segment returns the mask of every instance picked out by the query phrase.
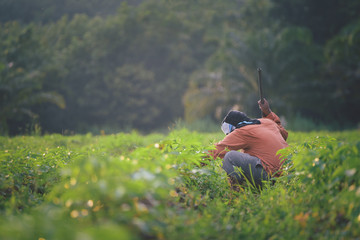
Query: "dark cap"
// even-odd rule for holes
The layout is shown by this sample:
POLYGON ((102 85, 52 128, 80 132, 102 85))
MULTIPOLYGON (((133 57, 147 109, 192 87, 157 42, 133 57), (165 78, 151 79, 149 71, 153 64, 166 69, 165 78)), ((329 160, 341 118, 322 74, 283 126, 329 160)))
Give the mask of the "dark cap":
POLYGON ((244 113, 239 111, 232 110, 226 115, 223 121, 224 122, 228 123, 234 126, 235 126, 240 122, 244 121, 248 121, 252 120, 244 113))

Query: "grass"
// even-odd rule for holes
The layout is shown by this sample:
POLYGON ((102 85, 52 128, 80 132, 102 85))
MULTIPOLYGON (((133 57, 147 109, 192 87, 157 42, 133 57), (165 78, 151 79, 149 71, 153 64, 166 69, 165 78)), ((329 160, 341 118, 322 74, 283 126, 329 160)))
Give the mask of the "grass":
POLYGON ((223 137, 220 133, 205 133, 191 132, 185 129, 176 129, 167 134, 156 134, 142 135, 136 132, 100 136, 86 135, 67 136, 55 135, 16 137, 0 137, 0 239, 240 239, 245 238, 260 239, 357 239, 360 235, 360 165, 359 156, 360 144, 358 131, 330 132, 290 132, 288 141, 291 146, 281 152, 287 157, 285 173, 273 184, 267 183, 260 192, 250 186, 235 191, 230 187, 226 174, 221 168, 221 159, 202 165, 204 153, 223 137))

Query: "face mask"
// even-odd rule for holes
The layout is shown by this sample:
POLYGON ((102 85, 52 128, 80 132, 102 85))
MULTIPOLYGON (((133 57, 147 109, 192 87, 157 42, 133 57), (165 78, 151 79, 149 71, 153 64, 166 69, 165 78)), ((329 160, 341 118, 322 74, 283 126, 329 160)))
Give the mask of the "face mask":
POLYGON ((232 132, 235 128, 236 127, 228 123, 224 122, 223 123, 221 127, 221 128, 225 135, 230 134, 228 133, 232 132))

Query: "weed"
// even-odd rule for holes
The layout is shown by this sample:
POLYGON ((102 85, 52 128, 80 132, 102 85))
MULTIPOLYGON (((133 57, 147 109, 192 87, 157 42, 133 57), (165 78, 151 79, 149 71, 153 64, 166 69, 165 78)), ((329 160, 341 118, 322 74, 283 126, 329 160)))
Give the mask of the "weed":
POLYGON ((0 137, 0 235, 1 239, 118 239, 238 239, 245 238, 268 239, 340 239, 354 239, 360 235, 360 164, 359 157, 360 145, 358 131, 334 132, 291 132, 289 139, 290 147, 280 151, 284 160, 282 176, 264 182, 261 190, 255 189, 250 183, 246 186, 238 186, 235 191, 221 165, 221 158, 204 163, 203 159, 213 142, 221 139, 221 134, 191 132, 185 129, 171 130, 168 135, 154 134, 143 136, 136 132, 97 136, 87 135, 64 136, 58 135, 16 137, 0 137))

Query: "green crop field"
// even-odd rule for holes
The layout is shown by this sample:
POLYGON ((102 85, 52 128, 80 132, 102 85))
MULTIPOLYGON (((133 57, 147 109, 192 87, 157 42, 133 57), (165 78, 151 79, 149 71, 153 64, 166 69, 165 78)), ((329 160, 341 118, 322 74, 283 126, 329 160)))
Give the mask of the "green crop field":
POLYGON ((172 131, 168 134, 158 134, 142 135, 136 132, 97 136, 89 135, 64 136, 60 135, 0 137, 0 239, 77 239, 81 240, 100 239, 360 239, 360 131, 330 132, 290 132, 288 141, 291 147, 280 152, 286 158, 284 175, 266 184, 261 191, 245 185, 237 191, 232 189, 221 166, 221 160, 211 161, 203 160, 204 152, 212 148, 213 143, 223 138, 222 134, 198 133, 183 129, 172 131))

